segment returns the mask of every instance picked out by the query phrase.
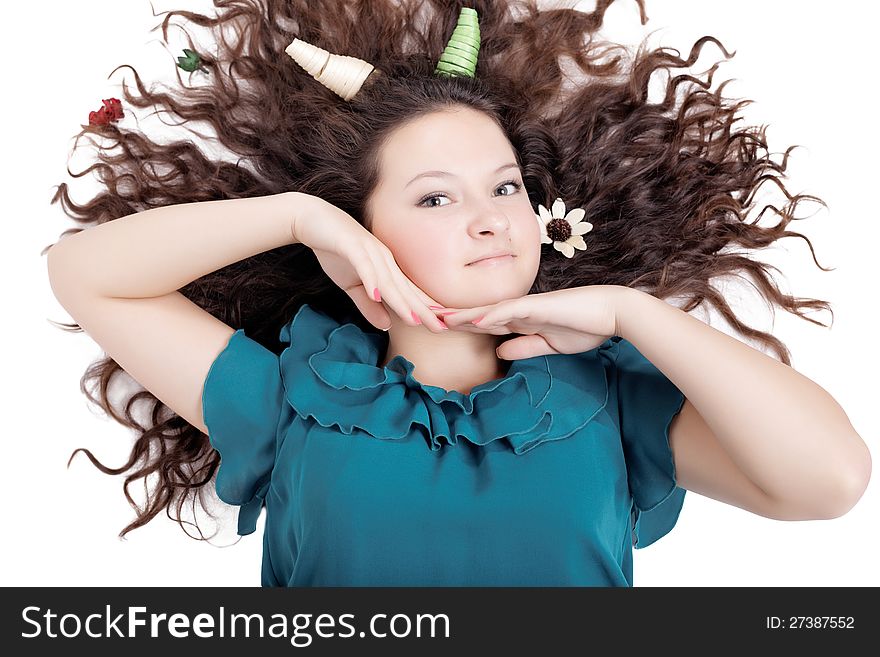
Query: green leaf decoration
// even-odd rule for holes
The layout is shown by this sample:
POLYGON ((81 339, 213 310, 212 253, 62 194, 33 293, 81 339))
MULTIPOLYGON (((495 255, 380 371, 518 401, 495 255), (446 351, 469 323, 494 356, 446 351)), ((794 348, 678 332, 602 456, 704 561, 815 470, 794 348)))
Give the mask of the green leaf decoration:
POLYGON ((185 48, 183 51, 186 57, 177 57, 177 66, 188 72, 193 72, 201 67, 201 57, 195 52, 185 48))

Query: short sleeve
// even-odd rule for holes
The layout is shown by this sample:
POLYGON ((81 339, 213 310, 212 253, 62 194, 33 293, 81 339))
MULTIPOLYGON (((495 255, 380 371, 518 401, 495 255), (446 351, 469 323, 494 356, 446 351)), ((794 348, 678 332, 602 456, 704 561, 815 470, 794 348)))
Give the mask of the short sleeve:
POLYGON ((686 490, 676 486, 675 467, 669 442, 669 429, 673 419, 680 412, 685 400, 684 394, 627 340, 620 338, 615 364, 618 407, 622 443, 633 504, 631 512, 632 544, 637 548, 647 547, 669 532, 676 523, 683 505, 686 490))
POLYGON ((216 490, 219 498, 229 504, 242 506, 239 512, 239 535, 253 532, 267 491, 276 456, 278 426, 283 405, 283 387, 278 356, 246 335, 240 328, 230 336, 228 343, 213 362, 206 376, 202 393, 203 416, 211 445, 219 452, 221 460, 216 479, 216 490))

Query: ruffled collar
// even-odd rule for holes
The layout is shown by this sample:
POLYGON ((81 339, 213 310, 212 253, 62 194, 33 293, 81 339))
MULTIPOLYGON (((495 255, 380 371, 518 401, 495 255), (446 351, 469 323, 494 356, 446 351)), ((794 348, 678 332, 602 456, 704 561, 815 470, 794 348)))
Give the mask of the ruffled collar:
POLYGON ((422 432, 432 452, 463 439, 477 445, 503 440, 519 455, 542 443, 570 436, 591 421, 605 406, 609 397, 607 367, 614 359, 604 354, 620 338, 611 338, 598 348, 578 354, 555 354, 511 361, 508 375, 476 386, 467 394, 421 383, 414 376, 415 365, 399 354, 386 365, 380 367, 387 345, 388 335, 367 333, 354 323, 341 323, 305 303, 279 333, 281 342, 290 344, 279 356, 286 399, 301 418, 312 418, 323 427, 335 426, 346 435, 358 429, 379 440, 398 440, 409 436, 414 426, 422 432))

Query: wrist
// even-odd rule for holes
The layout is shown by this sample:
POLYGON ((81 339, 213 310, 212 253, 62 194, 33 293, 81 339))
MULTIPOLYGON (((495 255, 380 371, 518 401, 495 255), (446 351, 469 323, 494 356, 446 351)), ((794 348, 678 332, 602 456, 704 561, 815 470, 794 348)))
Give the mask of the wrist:
POLYGON ((288 196, 288 204, 291 209, 289 215, 289 224, 290 244, 302 243, 301 238, 297 234, 297 225, 302 226, 303 219, 308 213, 307 207, 309 199, 313 198, 311 195, 296 191, 285 192, 288 196))
POLYGON ((637 289, 624 286, 614 286, 615 330, 615 335, 628 340, 630 334, 629 327, 634 318, 639 316, 639 309, 644 307, 646 302, 655 298, 650 295, 637 289))

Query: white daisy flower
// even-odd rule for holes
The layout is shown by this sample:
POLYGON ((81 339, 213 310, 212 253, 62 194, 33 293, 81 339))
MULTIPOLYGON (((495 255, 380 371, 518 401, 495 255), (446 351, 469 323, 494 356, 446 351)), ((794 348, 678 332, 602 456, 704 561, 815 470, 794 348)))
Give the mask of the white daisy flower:
POLYGON ((541 231, 541 244, 548 244, 553 243, 554 248, 569 258, 573 257, 575 249, 586 250, 586 245, 582 236, 592 230, 593 226, 590 222, 582 221, 586 211, 580 208, 571 211, 566 215, 565 204, 561 198, 557 198, 552 206, 552 214, 542 204, 538 206, 539 211, 536 215, 541 231))

